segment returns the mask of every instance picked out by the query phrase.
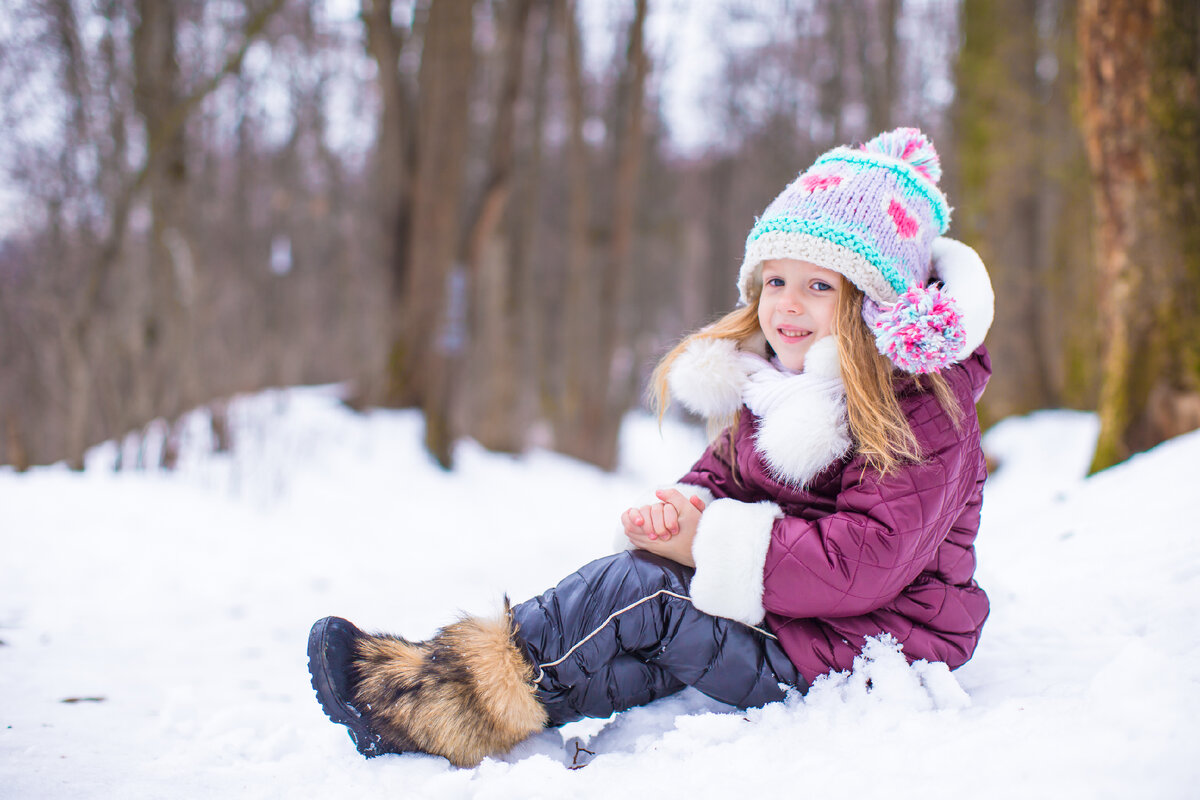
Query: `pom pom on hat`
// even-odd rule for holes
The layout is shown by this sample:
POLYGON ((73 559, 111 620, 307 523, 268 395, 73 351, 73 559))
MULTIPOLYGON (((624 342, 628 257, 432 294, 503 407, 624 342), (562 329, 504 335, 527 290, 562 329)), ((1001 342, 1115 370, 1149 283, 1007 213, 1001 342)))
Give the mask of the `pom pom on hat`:
POLYGON ((954 362, 962 350, 966 337, 961 315, 953 299, 937 287, 914 286, 908 289, 891 308, 884 309, 867 299, 863 313, 873 330, 878 350, 900 368, 910 373, 921 374, 936 372, 954 362))
POLYGON ((932 143, 919 129, 909 127, 896 129, 879 134, 861 147, 862 151, 878 153, 906 162, 933 184, 937 185, 942 173, 939 157, 932 143))

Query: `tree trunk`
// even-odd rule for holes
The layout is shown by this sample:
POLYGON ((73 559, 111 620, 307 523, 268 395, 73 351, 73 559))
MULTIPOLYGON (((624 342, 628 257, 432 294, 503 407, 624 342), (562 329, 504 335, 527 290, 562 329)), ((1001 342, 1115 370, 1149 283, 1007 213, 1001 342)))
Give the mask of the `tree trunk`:
MULTIPOLYGON (((94 384, 89 353, 94 307, 86 306, 87 317, 75 309, 58 320, 59 337, 61 341, 66 399, 66 412, 64 421, 66 460, 71 469, 82 470, 94 422, 94 384)), ((73 106, 70 116, 71 125, 68 141, 76 147, 83 148, 90 139, 89 116, 86 106, 88 94, 86 88, 87 72, 79 36, 78 21, 72 5, 64 0, 55 3, 54 17, 65 58, 64 69, 65 84, 69 87, 73 106)), ((69 248, 65 240, 64 225, 51 224, 52 258, 67 261, 69 248)), ((64 167, 62 174, 66 180, 74 174, 73 170, 64 167)), ((61 205, 54 213, 61 213, 61 205)))
POLYGON ((632 263, 638 189, 644 143, 644 94, 649 62, 644 43, 647 0, 638 0, 629 29, 625 63, 618 92, 614 130, 614 181, 611 210, 611 235, 603 269, 597 283, 585 237, 587 220, 586 152, 582 137, 582 82, 575 73, 579 69, 576 36, 569 31, 568 84, 570 88, 571 118, 569 279, 567 313, 563 326, 567 340, 566 375, 561 416, 556 431, 556 449, 606 469, 615 469, 620 422, 635 390, 636 372, 629 339, 630 322, 627 299, 632 263))
POLYGON ((18 472, 25 472, 30 468, 31 463, 25 437, 14 413, 8 413, 4 415, 5 431, 5 452, 1 463, 9 464, 18 472))
POLYGON ((565 45, 565 76, 568 112, 567 173, 566 288, 565 311, 560 322, 563 340, 562 357, 563 372, 561 392, 555 419, 555 447, 562 452, 587 458, 577 441, 587 433, 580 430, 590 371, 603 370, 606 365, 599 361, 598 343, 601 323, 596 276, 589 239, 591 205, 589 151, 583 132, 586 115, 582 63, 582 50, 574 7, 563 0, 556 0, 556 19, 562 25, 565 45))
POLYGON ((361 406, 379 404, 399 407, 418 404, 414 386, 401 380, 405 356, 404 329, 412 208, 413 174, 416 167, 415 135, 416 105, 400 68, 400 57, 407 42, 404 30, 393 23, 391 3, 387 0, 362 0, 362 12, 367 34, 367 49, 377 65, 381 104, 378 139, 374 151, 372 191, 377 217, 378 252, 390 275, 393 329, 387 333, 391 341, 387 350, 387 361, 376 375, 361 375, 354 404, 361 406))
POLYGON ((551 46, 555 41, 557 4, 541 4, 538 8, 541 27, 541 42, 535 73, 537 77, 533 93, 533 107, 527 135, 523 139, 527 147, 519 174, 514 212, 511 216, 513 245, 511 251, 516 284, 521 287, 518 315, 521 322, 521 362, 528 385, 520 398, 526 409, 523 419, 552 420, 553 377, 552 360, 548 354, 551 341, 549 277, 538 258, 544 154, 545 126, 548 102, 547 84, 551 67, 551 46))
MULTIPOLYGON (((1069 200, 1077 196, 1083 173, 1071 166, 1081 161, 1080 148, 1061 107, 1052 106, 1054 97, 1061 97, 1073 74, 1069 68, 1039 72, 1038 64, 1052 64, 1055 30, 1042 35, 1037 24, 1044 0, 967 0, 962 11, 964 42, 956 68, 958 99, 954 116, 958 164, 950 171, 956 205, 954 235, 975 247, 988 265, 999 301, 988 344, 997 369, 981 408, 987 420, 1063 405, 1069 354, 1064 338, 1073 329, 1088 332, 1087 342, 1092 342, 1087 306, 1079 300, 1090 296, 1091 275, 1076 266, 1082 258, 1077 241, 1087 239, 1088 218, 1071 215, 1069 200)), ((1065 27, 1062 17, 1053 18, 1057 30, 1065 27)))
POLYGON ((644 40, 648 0, 636 0, 634 18, 630 24, 624 75, 618 100, 615 177, 612 214, 613 228, 609 264, 603 275, 601 307, 609 317, 600 364, 611 365, 607 375, 599 371, 592 374, 598 381, 597 390, 591 397, 603 404, 597 410, 599 432, 597 464, 606 469, 613 469, 617 466, 619 432, 622 419, 637 392, 629 293, 633 266, 638 199, 645 143, 645 87, 649 69, 649 60, 644 40))
POLYGON ((473 359, 472 382, 479 390, 471 392, 473 411, 469 416, 468 431, 487 449, 518 453, 524 444, 519 401, 521 376, 518 364, 519 329, 518 304, 520 294, 512 261, 511 250, 501 233, 501 224, 511 196, 514 179, 515 117, 525 63, 525 40, 532 0, 513 0, 506 8, 507 17, 503 29, 503 63, 490 146, 488 170, 464 243, 462 260, 472 280, 472 290, 475 300, 471 342, 477 357, 473 359))
POLYGON ((1156 331, 1162 331, 1165 367, 1147 391, 1146 412, 1134 418, 1129 440, 1130 447, 1141 450, 1166 439, 1200 427, 1200 14, 1191 0, 1164 0, 1155 28, 1150 113, 1153 129, 1154 174, 1161 211, 1154 234, 1171 249, 1162 264, 1171 268, 1162 282, 1162 303, 1158 308, 1156 331))
MULTIPOLYGON (((132 396, 144 398, 146 416, 161 415, 173 420, 200 399, 192 343, 193 336, 194 260, 185 229, 183 207, 188 180, 185 128, 181 123, 166 136, 150 141, 152 163, 146 183, 152 220, 150 241, 149 276, 150 292, 143 322, 144 350, 152 369, 137 371, 132 396)), ((134 34, 136 78, 135 105, 147 131, 164 130, 169 119, 184 102, 176 50, 176 16, 173 5, 150 0, 138 0, 139 22, 134 34)), ((161 455, 161 467, 172 468, 176 457, 174 440, 167 436, 161 455)))
POLYGON ((416 171, 414 177, 411 226, 404 291, 403 343, 397 383, 406 394, 411 390, 425 416, 425 446, 443 467, 450 468, 453 433, 451 427, 453 361, 461 355, 463 344, 462 320, 451 311, 452 306, 462 307, 464 286, 461 266, 455 264, 460 238, 459 202, 466 154, 470 87, 473 70, 473 0, 434 0, 430 8, 421 57, 416 139, 416 171))
POLYGON ((1102 335, 1096 328, 1097 286, 1093 253, 1094 221, 1087 155, 1079 125, 1076 104, 1079 81, 1076 23, 1078 13, 1076 0, 1062 0, 1052 5, 1058 10, 1043 58, 1053 58, 1058 74, 1042 90, 1042 144, 1037 165, 1044 182, 1038 199, 1037 272, 1032 300, 1043 340, 1043 363, 1054 404, 1072 408, 1094 408, 1098 391, 1099 357, 1102 335))
POLYGON ((1200 275, 1196 253, 1199 202, 1197 196, 1200 100, 1196 99, 1200 66, 1197 16, 1187 2, 1165 0, 1149 4, 1132 0, 1082 0, 1079 21, 1083 124, 1094 181, 1100 285, 1100 323, 1106 337, 1099 408, 1101 431, 1091 471, 1103 469, 1200 423, 1200 362, 1196 355, 1196 292, 1200 275))

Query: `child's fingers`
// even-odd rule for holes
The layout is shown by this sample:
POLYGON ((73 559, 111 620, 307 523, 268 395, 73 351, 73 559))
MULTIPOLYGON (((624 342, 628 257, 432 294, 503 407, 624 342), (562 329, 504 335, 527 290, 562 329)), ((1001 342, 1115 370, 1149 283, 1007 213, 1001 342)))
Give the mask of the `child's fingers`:
POLYGON ((641 509, 636 509, 632 508, 625 511, 620 518, 627 534, 644 536, 649 535, 653 536, 653 527, 648 522, 649 507, 641 509))
POLYGON ((678 512, 674 506, 670 504, 664 504, 663 509, 664 522, 667 534, 673 534, 678 533, 679 529, 678 516, 678 512))
MULTIPOLYGON (((658 539, 664 542, 669 541, 674 534, 678 533, 679 528, 678 523, 678 515, 674 507, 666 503, 659 503, 653 507, 656 513, 661 515, 661 525, 656 521, 655 526, 655 533, 658 539)), ((654 517, 657 520, 658 516, 654 517)))
POLYGON ((694 507, 699 511, 703 512, 706 507, 705 503, 699 496, 693 495, 690 499, 690 504, 694 507))
POLYGON ((668 489, 655 492, 659 499, 672 506, 678 514, 684 513, 690 504, 681 492, 675 489, 668 489))
POLYGON ((637 531, 640 535, 647 536, 652 540, 656 537, 652 514, 655 506, 647 505, 636 509, 632 509, 631 513, 637 526, 637 531))
POLYGON ((652 538, 665 535, 668 531, 663 517, 664 511, 664 504, 656 504, 650 507, 650 514, 653 531, 652 538))

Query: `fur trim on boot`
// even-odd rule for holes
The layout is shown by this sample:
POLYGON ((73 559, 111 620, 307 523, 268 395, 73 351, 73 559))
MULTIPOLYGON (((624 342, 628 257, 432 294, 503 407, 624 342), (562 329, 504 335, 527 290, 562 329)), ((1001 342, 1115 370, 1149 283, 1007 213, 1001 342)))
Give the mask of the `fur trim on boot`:
POLYGON ((429 642, 414 643, 391 635, 366 636, 358 640, 354 670, 358 678, 354 705, 363 711, 390 750, 415 749, 445 757, 458 767, 476 766, 485 756, 503 753, 546 725, 547 713, 535 694, 533 668, 517 644, 507 601, 503 618, 495 620, 465 618, 440 630, 429 642))

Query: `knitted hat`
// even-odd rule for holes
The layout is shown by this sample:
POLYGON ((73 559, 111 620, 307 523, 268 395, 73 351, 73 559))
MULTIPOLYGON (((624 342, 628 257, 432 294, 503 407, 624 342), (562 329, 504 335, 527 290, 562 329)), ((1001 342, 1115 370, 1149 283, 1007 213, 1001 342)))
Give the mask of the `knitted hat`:
POLYGON ((876 336, 878 349, 900 368, 911 373, 935 372, 959 358, 965 339, 959 311, 953 298, 937 287, 929 287, 932 242, 949 228, 950 207, 936 184, 941 174, 940 162, 932 143, 916 128, 899 128, 879 135, 857 149, 838 147, 823 154, 776 197, 756 222, 748 237, 738 280, 741 302, 749 304, 761 289, 761 262, 781 258, 804 260, 839 273, 865 292, 863 317, 876 336))

